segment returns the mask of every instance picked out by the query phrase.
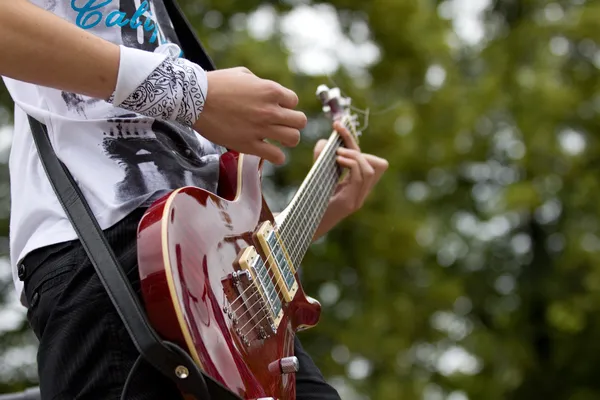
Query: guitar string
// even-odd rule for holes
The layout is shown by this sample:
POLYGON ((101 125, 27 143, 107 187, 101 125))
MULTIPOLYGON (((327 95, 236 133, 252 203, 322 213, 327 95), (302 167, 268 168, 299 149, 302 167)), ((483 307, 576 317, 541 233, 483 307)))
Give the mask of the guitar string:
MULTIPOLYGON (((251 332, 265 320, 270 314, 267 309, 270 305, 265 304, 260 308, 256 312, 239 330, 243 335, 245 335, 251 332), (250 328, 247 332, 243 332, 244 328, 250 324, 256 316, 262 312, 264 311, 265 315, 253 325, 250 328)), ((267 299, 270 299, 274 289, 278 288, 278 285, 281 279, 282 278, 278 278, 273 287, 266 295, 267 299)), ((248 307, 247 310, 238 318, 241 318, 250 311, 251 311, 254 306, 262 300, 258 300, 248 307)), ((280 300, 282 299, 278 296, 282 293, 279 289, 276 294, 280 300)), ((283 275, 280 276, 283 277, 283 275)))
MULTIPOLYGON (((307 192, 310 185, 314 189, 315 185, 319 186, 325 183, 330 186, 336 179, 340 179, 334 174, 327 177, 325 182, 321 181, 326 171, 324 167, 323 169, 319 171, 318 175, 312 183, 307 186, 307 192)), ((328 200, 319 205, 319 212, 310 214, 305 210, 304 212, 299 211, 297 219, 301 219, 304 223, 304 215, 309 215, 309 223, 313 225, 316 221, 317 215, 321 213, 323 209, 328 203, 328 200)), ((274 286, 267 295, 269 299, 274 289, 277 288, 277 297, 282 293, 278 286, 283 274, 276 282, 274 286)), ((298 245, 300 245, 300 252, 302 246, 300 242, 296 242, 292 251, 294 258, 298 257, 299 253, 298 245)), ((240 331, 244 328, 251 322, 253 317, 254 317, 267 308, 266 304, 259 309, 249 321, 244 324, 240 331)), ((249 329, 248 333, 254 330, 269 314, 268 310, 263 317, 254 325, 249 329)), ((334 145, 339 145, 340 137, 337 138, 331 143, 335 144, 329 148, 328 151, 334 150, 337 151, 337 147, 334 145)), ((316 199, 313 195, 309 205, 312 206, 316 199)), ((260 301, 257 301, 249 307, 246 312, 256 305, 260 301)), ((334 168, 338 164, 335 164, 335 160, 332 159, 334 168)), ((280 234, 283 238, 284 232, 283 228, 280 234)), ((292 216, 292 222, 294 219, 292 216)))
MULTIPOLYGON (((323 176, 326 172, 326 168, 322 168, 317 173, 314 180, 307 185, 307 192, 309 192, 322 183, 323 176)), ((339 141, 340 137, 339 136, 330 143, 334 144, 324 150, 323 163, 326 164, 328 160, 325 159, 332 156, 332 150, 337 151, 336 145, 339 145, 339 141)), ((283 274, 274 282, 274 286, 269 291, 265 293, 268 301, 270 299, 274 289, 278 289, 276 295, 278 299, 282 292, 279 287, 283 274)), ((293 257, 297 257, 299 250, 300 243, 295 241, 294 240, 292 253, 293 257)), ((306 211, 303 213, 301 209, 296 215, 296 213, 291 216, 290 224, 301 218, 301 214, 306 214, 306 211)), ((247 307, 247 309, 239 318, 244 316, 262 300, 260 299, 247 307)), ((278 253, 278 255, 283 255, 283 247, 279 246, 272 254, 278 253)), ((267 303, 258 310, 252 318, 267 308, 267 303)), ((257 291, 245 302, 238 307, 235 311, 247 304, 247 301, 259 292, 257 291)), ((314 195, 311 199, 310 206, 314 202, 315 198, 314 195)), ((331 181, 331 177, 334 181, 336 176, 330 176, 328 180, 331 181)), ((314 215, 312 215, 310 220, 314 220, 314 215)), ((284 234, 281 232, 282 240, 284 234)), ((329 185, 334 182, 328 182, 329 185)), ((258 324, 263 321, 261 319, 258 324)), ((270 255, 268 259, 272 258, 270 255)))
MULTIPOLYGON (((258 326, 262 323, 262 321, 270 314, 267 312, 266 311, 266 315, 262 318, 254 325, 249 329, 248 333, 252 331, 258 326)), ((255 315, 255 316, 267 308, 266 305, 260 308, 255 315)), ((328 180, 332 181, 328 183, 333 183, 334 180, 335 182, 335 178, 331 179, 331 178, 328 180)), ((247 323, 253 320, 251 319, 250 319, 244 326, 244 327, 249 324, 247 323)), ((322 204, 320 207, 321 209, 324 208, 322 204)), ((325 201, 323 204, 327 204, 325 201)), ((280 293, 282 292, 278 292, 278 296, 280 293)))
MULTIPOLYGON (((321 177, 325 172, 325 168, 319 170, 315 179, 316 181, 311 182, 307 187, 307 191, 309 191, 317 184, 321 183, 321 177)), ((331 150, 333 149, 337 150, 334 145, 339 145, 340 137, 332 141, 333 145, 326 149, 323 158, 324 159, 331 156, 331 150)), ((274 287, 266 294, 268 299, 273 294, 273 290, 277 288, 283 277, 283 273, 274 283, 274 287)), ((283 247, 280 246, 274 251, 271 254, 267 259, 268 261, 275 256, 283 255, 283 247)), ((294 242, 292 253, 294 258, 298 256, 300 243, 294 242)), ((257 291, 233 311, 235 313, 249 301, 253 297, 260 293, 257 291)), ((241 318, 251 310, 260 300, 258 300, 248 307, 246 311, 237 318, 241 318)), ((301 218, 300 213, 296 214, 293 214, 290 223, 293 224, 296 220, 301 218)), ((282 229, 279 233, 283 241, 284 238, 284 230, 282 229)), ((251 288, 251 286, 242 292, 242 295, 251 288)), ((314 223, 314 216, 311 216, 311 223, 314 223)), ((232 304, 236 302, 240 296, 231 302, 232 304)), ((281 293, 280 288, 277 293, 278 297, 281 293)), ((314 201, 314 196, 311 201, 311 206, 314 201)), ((327 161, 323 161, 324 164, 327 161)), ((258 312, 262 311, 262 308, 258 312)))
MULTIPOLYGON (((323 150, 323 155, 319 158, 324 161, 329 152, 332 148, 337 152, 336 144, 339 148, 340 143, 336 143, 340 141, 343 143, 342 138, 337 134, 335 138, 332 142, 335 145, 323 150)), ((345 115, 341 117, 341 122, 344 126, 349 124, 353 131, 355 130, 351 125, 352 121, 350 115, 345 115)), ((231 305, 241 299, 243 296, 252 286, 250 286, 243 291, 238 297, 231 301, 231 305)), ((273 251, 269 256, 265 262, 266 263, 275 255, 273 251)), ((234 312, 235 312, 245 304, 241 304, 234 312)), ((278 248, 278 250, 281 252, 277 255, 281 255, 282 249, 278 248)), ((319 170, 316 174, 320 174, 323 170, 319 170)), ((308 184, 307 189, 311 186, 312 182, 308 184)), ((291 220, 295 219, 293 215, 291 220)), ((332 133, 336 133, 335 131, 332 133)), ((294 246, 297 247, 297 245, 294 246)))
MULTIPOLYGON (((312 227, 319 217, 319 214, 322 210, 316 213, 310 213, 307 211, 299 212, 297 219, 301 222, 308 222, 312 227), (304 215, 309 215, 308 221, 305 221, 304 215)), ((293 218, 289 226, 291 230, 285 229, 287 226, 281 228, 280 233, 281 237, 287 240, 297 232, 293 232, 294 223, 298 223, 293 218), (288 236, 288 230, 290 233, 288 236)), ((291 252, 292 264, 296 264, 297 259, 301 256, 300 252, 302 251, 302 243, 299 243, 300 247, 296 244, 291 252)), ((317 186, 324 183, 328 185, 332 184, 339 177, 334 174, 327 179, 327 182, 321 182, 321 177, 317 178, 316 182, 317 186)), ((336 146, 340 145, 341 138, 339 136, 333 143, 332 149, 337 150, 336 146)), ((313 203, 318 200, 315 196, 313 196, 308 208, 311 209, 315 206, 313 203)), ((327 167, 333 167, 333 172, 336 172, 336 164, 334 158, 332 164, 327 167)), ((328 199, 319 206, 328 205, 328 199)), ((297 272, 300 268, 300 265, 296 268, 297 272)), ((329 172, 324 169, 324 173, 329 172)))
MULTIPOLYGON (((329 153, 332 149, 335 153, 339 147, 343 145, 343 141, 342 137, 337 134, 332 141, 332 146, 327 149, 323 149, 329 153)), ((297 219, 302 219, 304 222, 303 213, 305 216, 308 212, 298 212, 296 215, 292 216, 292 222, 289 224, 292 228, 294 223, 297 215, 297 219)), ((346 125, 350 122, 352 122, 349 115, 344 115, 341 119, 342 124, 346 125)), ((280 231, 280 235, 283 239, 287 232, 286 226, 282 226, 280 231)), ((310 214, 310 218, 309 223, 313 224, 318 214, 312 213, 314 214, 310 214)), ((335 173, 336 171, 337 162, 333 159, 332 159, 326 161, 333 161, 332 165, 335 173)), ((298 251, 297 247, 291 252, 294 253, 294 257, 297 257, 299 254, 295 252, 298 251)), ((311 208, 313 206, 313 202, 317 198, 313 197, 310 204, 311 208)), ((316 184, 323 183, 319 182, 322 178, 318 178, 316 184)), ((319 172, 325 173, 325 167, 319 172)), ((338 179, 340 177, 333 175, 334 179, 338 179)), ((327 184, 331 184, 333 182, 327 182, 327 184)), ((328 202, 323 203, 328 205, 328 202)), ((292 231, 291 234, 295 234, 292 231)), ((354 128, 351 129, 354 130, 354 128)))
MULTIPOLYGON (((331 157, 343 143, 343 139, 338 134, 333 139, 330 146, 324 150, 323 163, 326 164, 316 175, 315 179, 307 185, 307 192, 313 191, 323 184, 330 185, 340 178, 337 174, 327 176, 328 171, 326 167, 333 167, 333 172, 336 172, 337 161, 331 157), (322 182, 323 178, 328 181, 322 182)), ((286 227, 289 226, 291 230, 290 235, 294 234, 293 230, 294 224, 300 220, 305 223, 304 216, 309 215, 308 223, 312 225, 316 222, 319 214, 323 211, 323 207, 328 204, 328 199, 319 206, 319 212, 309 214, 308 210, 300 210, 291 217, 290 224, 282 227, 279 232, 282 239, 286 240, 290 237, 287 233, 286 227)), ((291 252, 292 266, 295 266, 297 259, 301 256, 302 248, 302 243, 292 240, 293 249, 291 252)), ((312 208, 317 198, 312 195, 308 209, 312 208)), ((344 125, 349 122, 349 116, 344 116, 341 121, 344 125)), ((296 272, 300 270, 301 265, 297 265, 296 272)), ((279 278, 276 283, 278 287, 279 278)))
MULTIPOLYGON (((334 145, 324 150, 323 160, 332 155, 331 154, 331 150, 335 148, 336 151, 335 145, 339 145, 339 143, 335 143, 340 141, 341 137, 338 136, 337 139, 332 142, 334 145)), ((275 256, 283 255, 283 247, 279 247, 269 255, 265 261, 265 265, 275 256)), ((242 292, 238 297, 231 301, 231 305, 239 300, 240 300, 247 291, 253 287, 250 286, 242 292)), ((299 249, 298 250, 299 243, 293 243, 294 248, 292 252, 296 258, 297 257, 299 249)), ((290 223, 292 224, 297 221, 295 220, 300 218, 299 212, 298 214, 293 214, 290 223)), ((307 191, 314 187, 314 181, 307 186, 307 191)), ((243 302, 239 307, 232 311, 237 312, 240 308, 244 306, 243 302)), ((321 175, 325 169, 322 169, 317 172, 317 175, 321 175)), ((276 287, 279 283, 279 278, 275 283, 276 287)), ((283 232, 279 235, 283 238, 283 232)), ((246 301, 252 297, 251 295, 246 301)), ((318 178, 319 182, 322 179, 318 178)))
MULTIPOLYGON (((276 298, 281 302, 283 301, 281 297, 282 290, 279 286, 282 279, 285 280, 283 270, 273 285, 273 280, 268 274, 267 278, 271 281, 272 287, 267 292, 263 286, 267 302, 239 329, 240 333, 253 319, 257 315, 268 307, 272 309, 273 298, 271 297, 274 291, 276 292, 276 298)), ((322 216, 323 209, 329 202, 324 200, 318 207, 320 212, 316 213, 308 214, 307 210, 300 210, 291 217, 290 224, 293 228, 293 224, 297 220, 301 220, 305 223, 305 216, 309 214, 308 222, 312 227, 318 218, 322 216)), ((335 180, 340 178, 338 174, 332 174, 327 178, 327 182, 322 182, 323 175, 327 172, 325 167, 316 173, 315 179, 307 185, 307 192, 314 191, 315 187, 325 183, 330 186, 335 180)), ((342 138, 337 134, 329 148, 324 150, 324 154, 322 158, 324 165, 329 161, 333 161, 334 173, 337 165, 335 159, 329 160, 326 158, 331 156, 331 153, 336 151, 343 142, 342 138)), ((303 246, 302 241, 293 241, 292 258, 292 267, 300 258, 303 246)), ((267 258, 265 264, 269 262, 272 257, 283 255, 283 246, 278 246, 267 258)), ((240 319, 253 309, 263 299, 259 299, 249 306, 247 306, 247 310, 241 315, 236 317, 240 319)), ((232 312, 235 313, 260 292, 256 291, 232 312)), ((284 240, 288 240, 287 230, 283 226, 280 232, 280 237, 284 240)), ((250 331, 254 330, 270 313, 266 311, 264 317, 251 327, 250 331)), ((251 287, 251 286, 230 303, 233 304, 241 298, 251 287)), ((317 196, 312 196, 309 204, 312 208, 314 202, 317 201, 317 196)), ((349 116, 343 116, 342 123, 348 123, 349 116)), ((299 264, 296 273, 300 268, 299 264)), ((287 281, 283 283, 287 286, 287 281)))
MULTIPOLYGON (((314 180, 307 186, 307 192, 314 192, 315 188, 320 186, 324 183, 331 184, 335 181, 336 177, 331 175, 328 180, 325 175, 328 171, 323 167, 316 175, 314 180), (323 182, 324 177, 329 182, 323 182)), ((314 225, 315 219, 315 214, 307 214, 306 206, 291 216, 290 223, 292 227, 299 222, 304 222, 304 215, 310 215, 308 222, 314 225)), ((292 245, 291 254, 287 253, 295 260, 291 260, 294 267, 294 262, 301 251, 302 243, 296 240, 292 240, 292 245)), ((325 160, 327 157, 331 157, 331 153, 337 151, 336 146, 340 144, 340 136, 332 141, 332 145, 326 151, 324 158, 324 163, 331 161, 335 164, 335 160, 325 160)), ((280 236, 283 241, 290 239, 286 229, 282 228, 280 231, 280 236)), ((311 208, 316 200, 316 197, 312 196, 308 209, 311 208)), ((280 255, 283 255, 283 246, 276 249, 280 255)), ((275 286, 276 288, 277 288, 283 275, 275 281, 275 286)), ((276 294, 281 294, 281 291, 276 294)), ((300 267, 295 270, 298 271, 300 267)))
MULTIPOLYGON (((340 178, 338 174, 331 174, 326 178, 327 182, 322 182, 323 177, 328 172, 325 167, 318 171, 314 180, 307 185, 307 192, 313 191, 316 187, 320 186, 324 183, 330 185, 340 178)), ((318 213, 308 214, 307 210, 302 209, 292 216, 290 226, 294 227, 293 223, 300 219, 304 222, 304 216, 309 215, 308 221, 311 225, 315 223, 319 215, 328 203, 328 200, 320 204, 318 213)), ((343 139, 338 135, 336 135, 328 148, 324 150, 323 163, 331 163, 335 173, 337 164, 334 159, 325 160, 331 156, 331 151, 335 152, 340 145, 343 144, 343 139)), ((270 300, 274 290, 276 290, 276 296, 281 301, 281 296, 282 291, 279 287, 279 284, 283 278, 283 273, 275 282, 273 287, 267 294, 267 300, 270 300)), ((292 251, 294 264, 301 252, 303 247, 301 242, 293 242, 294 247, 292 251)), ((244 325, 242 329, 257 315, 267 308, 271 306, 270 304, 264 304, 244 325)), ((253 325, 248 333, 256 328, 270 313, 265 312, 265 316, 254 325, 253 325)), ((261 300, 259 299, 249 306, 242 316, 248 313, 261 300)), ((285 233, 289 232, 282 227, 280 234, 281 238, 290 237, 285 233)), ((311 199, 309 206, 313 206, 313 204, 317 199, 314 195, 311 199)), ((278 248, 279 254, 284 250, 282 248, 278 248)), ((342 118, 342 122, 347 122, 347 118, 342 118)), ((243 303, 238 309, 244 305, 243 303)), ((297 271, 301 268, 299 266, 297 271)))
MULTIPOLYGON (((248 332, 242 333, 245 335, 251 332, 262 323, 263 320, 269 316, 269 312, 266 309, 265 314, 265 315, 248 330, 248 332)), ((253 317, 254 317, 259 314, 267 308, 267 306, 265 305, 259 309, 255 314, 253 317)), ((253 319, 251 318, 240 330, 240 331, 248 325, 253 319)), ((281 294, 280 290, 277 294, 277 295, 281 294)), ((335 181, 335 179, 331 179, 329 180, 335 181)), ((255 302, 253 306, 257 303, 255 302)), ((320 207, 323 208, 323 206, 320 207)), ((326 204, 328 203, 323 203, 326 204)))

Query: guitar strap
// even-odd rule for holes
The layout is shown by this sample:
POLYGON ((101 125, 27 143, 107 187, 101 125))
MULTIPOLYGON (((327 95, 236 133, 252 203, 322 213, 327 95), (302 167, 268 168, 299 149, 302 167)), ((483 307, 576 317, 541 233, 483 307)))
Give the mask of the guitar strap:
MULTIPOLYGON (((182 391, 192 395, 198 400, 222 399, 227 400, 242 400, 212 378, 201 371, 185 350, 173 343, 161 340, 150 324, 142 307, 96 219, 73 177, 65 166, 58 158, 51 145, 45 125, 30 116, 29 120, 34 141, 44 169, 64 211, 67 215, 110 298, 120 316, 140 355, 144 359, 177 384, 182 391)), ((214 70, 215 66, 207 54, 175 0, 163 0, 171 18, 186 58, 200 65, 207 70, 214 70)))
POLYGON ((199 65, 206 71, 212 71, 216 69, 216 66, 205 50, 201 42, 197 36, 192 26, 185 16, 176 0, 162 0, 171 20, 177 37, 183 50, 185 58, 199 65))

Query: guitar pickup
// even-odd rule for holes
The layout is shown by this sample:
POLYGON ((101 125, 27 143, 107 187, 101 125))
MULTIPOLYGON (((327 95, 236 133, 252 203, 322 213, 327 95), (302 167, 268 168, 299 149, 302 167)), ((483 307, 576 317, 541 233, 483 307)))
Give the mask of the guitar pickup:
POLYGON ((277 232, 274 228, 270 221, 265 221, 259 229, 256 235, 258 241, 266 257, 267 263, 275 277, 275 281, 281 292, 283 297, 286 302, 291 302, 298 290, 299 286, 295 276, 295 270, 288 253, 283 244, 277 232))
POLYGON ((283 305, 279 296, 279 292, 274 284, 267 267, 259 255, 254 247, 248 247, 243 252, 239 260, 239 264, 242 270, 250 273, 253 282, 259 293, 258 297, 253 301, 248 299, 248 306, 259 301, 263 303, 262 310, 266 309, 270 318, 263 318, 261 322, 259 317, 257 317, 261 323, 268 320, 271 329, 275 334, 284 314, 283 305))

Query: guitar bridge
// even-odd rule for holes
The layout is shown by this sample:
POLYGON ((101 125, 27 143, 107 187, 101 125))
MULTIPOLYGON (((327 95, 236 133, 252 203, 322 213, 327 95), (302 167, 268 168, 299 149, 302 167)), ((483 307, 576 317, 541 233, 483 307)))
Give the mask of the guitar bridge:
POLYGON ((227 301, 223 311, 235 327, 235 331, 247 347, 257 340, 263 340, 277 333, 277 329, 283 317, 283 306, 277 288, 274 284, 264 263, 254 248, 250 247, 243 252, 239 262, 241 270, 235 272, 222 280, 227 301))

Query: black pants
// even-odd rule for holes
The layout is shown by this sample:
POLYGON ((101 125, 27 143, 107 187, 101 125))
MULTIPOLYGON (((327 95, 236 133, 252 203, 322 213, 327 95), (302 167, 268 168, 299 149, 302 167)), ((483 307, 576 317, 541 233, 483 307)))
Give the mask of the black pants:
MULTIPOLYGON (((38 353, 38 366, 42 400, 65 400, 80 399, 119 400, 124 383, 138 355, 132 342, 86 254, 79 241, 74 241, 50 246, 30 253, 23 261, 26 298, 30 306, 28 313, 29 322, 40 342, 38 353)), ((106 231, 106 236, 136 292, 140 295, 140 284, 137 266, 136 232, 143 210, 138 210, 113 227, 106 231)), ((146 363, 142 363, 136 372, 128 390, 127 400, 177 400, 182 398, 172 382, 146 363)), ((298 400, 329 399, 339 400, 337 392, 325 382, 320 372, 296 339, 295 351, 300 363, 300 370, 296 375, 298 400)))

